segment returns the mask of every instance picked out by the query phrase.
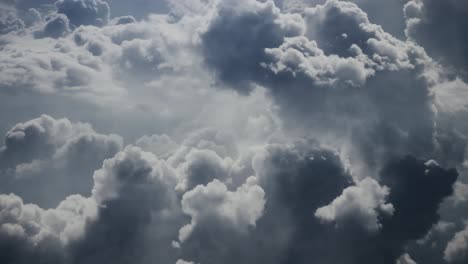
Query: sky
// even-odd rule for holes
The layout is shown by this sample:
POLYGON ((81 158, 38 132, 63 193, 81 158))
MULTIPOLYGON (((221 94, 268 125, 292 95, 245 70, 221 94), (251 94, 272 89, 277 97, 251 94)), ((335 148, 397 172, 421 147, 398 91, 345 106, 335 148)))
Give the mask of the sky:
POLYGON ((110 262, 118 264, 255 264, 464 264, 468 263, 468 160, 466 156, 468 133, 468 1, 462 0, 33 0, 0 0, 0 136, 0 264, 98 264, 110 262))

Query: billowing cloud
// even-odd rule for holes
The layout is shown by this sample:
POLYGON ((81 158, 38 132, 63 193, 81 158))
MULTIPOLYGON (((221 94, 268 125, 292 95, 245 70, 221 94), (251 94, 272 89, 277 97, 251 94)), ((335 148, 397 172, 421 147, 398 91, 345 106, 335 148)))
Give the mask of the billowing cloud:
POLYGON ((55 3, 58 13, 65 14, 70 20, 71 24, 77 27, 83 25, 89 25, 102 26, 106 24, 109 20, 110 14, 110 8, 107 2, 99 0, 60 0, 55 3))
MULTIPOLYGON (((247 232, 249 226, 255 227, 257 221, 262 215, 265 202, 263 189, 256 184, 254 177, 247 179, 246 183, 238 188, 235 192, 229 192, 226 186, 216 180, 211 182, 205 186, 199 185, 192 190, 184 194, 182 201, 182 210, 192 218, 191 224, 182 227, 179 233, 179 239, 183 242, 189 239, 199 228, 203 230, 210 229, 217 230, 210 225, 215 225, 219 221, 218 225, 227 221, 227 228, 235 228, 239 233, 247 232), (204 228, 203 225, 209 225, 204 228)), ((218 235, 214 233, 211 235, 218 235)))
POLYGON ((425 48, 430 55, 446 64, 452 70, 465 77, 467 73, 467 62, 466 58, 468 53, 467 46, 467 40, 465 34, 468 26, 463 19, 468 13, 468 5, 463 1, 458 0, 446 1, 422 0, 413 0, 407 2, 404 8, 406 21, 406 33, 409 38, 417 42, 425 48))
POLYGON ((467 260, 468 244, 468 230, 464 229, 456 233, 452 240, 448 243, 445 249, 444 254, 444 259, 449 262, 452 263, 462 263, 467 260))
POLYGON ((48 37, 57 38, 65 36, 66 34, 70 32, 70 28, 69 21, 68 17, 62 14, 58 14, 51 17, 46 18, 46 23, 42 31, 36 32, 36 37, 48 37))
POLYGON ((354 222, 359 225, 372 231, 378 230, 381 226, 378 219, 380 211, 385 214, 392 215, 394 211, 394 208, 392 204, 384 203, 389 193, 389 189, 386 187, 382 187, 374 180, 367 178, 358 183, 357 186, 351 186, 344 190, 342 194, 338 197, 329 205, 320 208, 315 212, 315 216, 327 222, 333 222, 337 225, 346 224, 347 221, 354 222))
POLYGON ((0 128, 6 135, 0 149, 0 263, 24 263, 35 262, 82 264, 102 263, 111 259, 117 263, 205 264, 210 263, 329 263, 435 264, 466 261, 466 220, 467 192, 466 140, 467 82, 463 52, 462 19, 465 5, 456 0, 437 3, 431 0, 391 1, 351 0, 179 0, 149 1, 93 0, 0 0, 0 128))
POLYGON ((39 118, 15 125, 6 135, 3 146, 0 150, 0 175, 1 189, 3 193, 14 193, 19 195, 28 202, 33 202, 46 207, 54 207, 68 195, 77 194, 88 195, 92 186, 91 173, 100 167, 103 160, 111 157, 123 147, 123 139, 116 135, 105 135, 95 132, 89 124, 81 123, 73 123, 66 119, 55 119, 44 114, 39 118))

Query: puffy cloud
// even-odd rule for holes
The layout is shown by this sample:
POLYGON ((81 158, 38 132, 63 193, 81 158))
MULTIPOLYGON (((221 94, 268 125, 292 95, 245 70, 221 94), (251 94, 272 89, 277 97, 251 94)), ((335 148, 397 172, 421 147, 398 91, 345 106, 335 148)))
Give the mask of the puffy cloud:
POLYGON ((122 17, 117 17, 115 22, 118 25, 134 23, 136 22, 135 18, 132 16, 120 16, 122 17))
POLYGON ((193 264, 193 262, 190 262, 182 260, 177 260, 176 264, 193 264))
POLYGON ((164 134, 162 135, 154 135, 148 136, 146 135, 138 139, 134 144, 139 147, 143 150, 155 154, 157 157, 166 158, 173 154, 175 152, 179 145, 168 136, 164 134))
POLYGON ((271 56, 275 63, 268 66, 277 73, 290 71, 294 77, 299 74, 303 74, 315 81, 316 85, 334 85, 338 83, 347 83, 353 86, 359 86, 363 85, 368 77, 374 74, 374 70, 366 67, 366 61, 362 61, 354 58, 342 58, 335 55, 330 56, 326 56, 322 50, 318 48, 316 42, 312 42, 302 36, 294 38, 287 38, 283 44, 279 47, 265 50, 266 54, 271 56))
POLYGON ((51 17, 46 18, 46 23, 42 31, 36 32, 36 37, 48 37, 57 38, 65 36, 66 34, 70 32, 69 20, 68 17, 62 14, 58 14, 51 17))
MULTIPOLYGON (((357 167, 363 168, 356 175, 374 175, 388 158, 410 154, 427 159, 439 154, 444 142, 438 142, 437 134, 444 134, 437 125, 432 89, 442 74, 423 48, 410 41, 402 41, 385 32, 380 26, 370 22, 367 15, 355 3, 330 0, 314 7, 306 8, 301 14, 284 14, 271 2, 260 3, 246 0, 245 5, 253 7, 249 9, 228 2, 219 4, 205 31, 201 33, 201 43, 205 62, 220 80, 241 93, 249 91, 254 83, 262 85, 268 90, 279 107, 281 117, 288 132, 304 135, 313 135, 321 140, 343 147, 357 167), (254 38, 263 34, 261 42, 254 38), (232 36, 237 36, 236 41, 232 41, 232 36), (254 33, 257 28, 262 33, 254 33), (364 164, 357 164, 363 160, 364 164)), ((444 160, 458 159, 458 152, 444 154, 444 160)))
MULTIPOLYGON (((238 188, 235 192, 230 192, 224 184, 216 180, 211 182, 205 186, 200 185, 183 195, 182 202, 182 208, 183 212, 191 216, 192 219, 191 224, 185 226, 180 230, 179 239, 183 242, 187 240, 195 232, 199 225, 211 225, 215 222, 222 223, 229 223, 226 228, 233 228, 239 232, 246 232, 249 226, 255 226, 257 221, 262 215, 265 203, 264 196, 265 194, 262 188, 256 184, 256 179, 252 177, 247 179, 246 183, 238 188)), ((207 228, 201 226, 202 230, 207 228)))
POLYGON ((467 29, 467 25, 464 19, 468 13, 468 6, 465 1, 456 0, 446 1, 422 0, 413 0, 406 3, 404 8, 406 21, 406 33, 409 38, 417 42, 421 45, 433 56, 449 66, 453 67, 453 70, 466 77, 468 64, 466 58, 468 53, 467 44, 467 39, 464 33, 467 29))
MULTIPOLYGON (((51 263, 101 263, 111 258, 118 263, 239 263, 415 263, 436 263, 442 261, 445 242, 452 236, 464 205, 464 189, 455 170, 443 169, 452 166, 462 169, 467 131, 463 124, 465 107, 463 76, 456 77, 445 61, 432 60, 416 38, 405 40, 400 36, 403 2, 314 0, 309 1, 191 0, 160 2, 108 0, 62 0, 58 2, 22 0, 3 4, 11 15, 2 26, 7 30, 0 37, 0 108, 2 129, 39 112, 90 122, 97 131, 120 133, 127 142, 136 142, 123 150, 123 139, 118 136, 99 134, 90 125, 42 117, 16 126, 8 132, 0 156, 1 177, 9 181, 0 191, 13 195, 2 195, 6 209, 0 208, 0 263, 30 263, 33 258, 51 263), (171 14, 147 15, 156 7, 168 4, 171 14), (453 193, 455 185, 455 195, 439 210, 440 204, 453 193), (387 7, 375 12, 375 6, 383 4, 387 7), (110 18, 110 7, 119 17, 110 18), (396 14, 395 21, 386 20, 396 14)), ((422 12, 407 4, 407 18, 420 16, 422 12)))
POLYGON ((390 191, 387 187, 380 186, 374 179, 367 178, 359 182, 358 182, 356 186, 352 186, 345 189, 342 194, 338 197, 330 204, 324 207, 319 208, 315 213, 315 216, 324 221, 336 223, 337 226, 341 225, 345 225, 349 222, 360 225, 370 231, 377 231, 381 226, 378 219, 380 213, 392 215, 394 211, 393 205, 386 203, 386 199, 390 191))
POLYGON ((417 264, 413 259, 412 260, 410 255, 406 253, 407 254, 402 255, 397 261, 396 264, 417 264))
POLYGON ((218 7, 217 12, 206 31, 201 36, 204 58, 207 64, 212 67, 220 79, 234 86, 241 91, 247 92, 250 89, 249 82, 258 78, 264 71, 260 66, 260 62, 267 62, 267 57, 263 49, 278 47, 282 42, 284 37, 295 36, 301 33, 304 29, 301 17, 297 14, 282 14, 278 8, 271 1, 261 2, 248 0, 235 3, 231 1, 221 2, 218 7))
MULTIPOLYGON (((4 74, 0 75, 0 91, 17 94, 23 92, 43 93, 48 94, 58 93, 71 96, 84 98, 97 102, 96 98, 104 99, 106 95, 112 94, 113 100, 126 92, 113 80, 110 73, 111 67, 105 64, 99 59, 92 56, 88 51, 75 46, 70 40, 66 39, 57 40, 49 38, 38 39, 33 41, 27 37, 23 38, 16 36, 5 38, 0 57, 0 68, 4 74)), ((54 19, 48 22, 54 24, 49 29, 47 24, 40 35, 52 36, 57 37, 62 30, 66 30, 66 20, 63 16, 57 16, 58 29, 54 19), (62 24, 65 28, 61 28, 62 24)))
POLYGON ((462 263, 467 260, 468 244, 468 228, 465 228, 465 229, 458 232, 455 235, 452 239, 447 245, 444 252, 444 259, 449 262, 452 263, 462 263))
POLYGON ((174 258, 166 254, 170 249, 170 240, 177 236, 178 227, 182 224, 180 217, 175 218, 178 213, 174 189, 176 178, 169 168, 152 154, 142 151, 136 147, 127 147, 124 151, 120 152, 114 157, 105 161, 101 169, 95 172, 93 192, 89 199, 78 195, 68 197, 54 209, 44 210, 33 204, 24 204, 20 198, 13 194, 0 196, 0 246, 3 252, 8 249, 14 250, 0 255, 2 261, 20 263, 28 263, 34 258, 47 259, 49 263, 63 263, 67 261, 74 263, 98 263, 111 255, 123 263, 127 263, 131 259, 138 262, 148 257, 161 259, 169 263, 174 258), (160 248, 155 253, 143 246, 149 242, 167 246, 166 250, 160 248), (152 230, 152 224, 159 228, 152 230), (165 226, 164 230, 160 230, 159 226, 165 226))
POLYGON ((455 204, 460 204, 465 202, 468 198, 468 185, 464 183, 461 182, 457 182, 454 187, 454 195, 453 200, 455 204))
POLYGON ((2 251, 0 258, 2 262, 11 263, 28 263, 36 259, 42 259, 50 263, 63 263, 66 258, 64 252, 65 246, 76 240, 81 239, 84 233, 86 223, 90 220, 95 218, 97 209, 96 205, 92 199, 88 199, 77 195, 69 197, 60 203, 57 208, 46 210, 40 208, 32 204, 24 204, 21 198, 15 195, 11 194, 9 195, 0 195, 0 247, 2 251))
POLYGON ((14 12, 10 10, 0 10, 0 35, 9 33, 15 31, 17 31, 25 27, 24 23, 21 19, 17 18, 14 12))
POLYGON ((403 253, 405 244, 409 241, 423 238, 440 219, 438 209, 442 201, 453 193, 453 186, 458 176, 456 169, 446 169, 442 168, 434 161, 425 162, 409 156, 402 159, 391 161, 383 168, 381 175, 381 183, 389 187, 391 191, 387 201, 394 206, 395 210, 392 218, 382 218, 381 242, 388 243, 388 247, 382 249, 380 254, 385 258, 391 258, 395 259, 403 253))
POLYGON ((332 263, 345 260, 351 261, 352 255, 344 252, 339 256, 330 254, 332 250, 336 250, 346 243, 334 229, 321 224, 319 220, 314 217, 314 213, 317 209, 330 203, 338 196, 351 184, 351 177, 344 169, 339 159, 333 152, 316 147, 313 142, 306 142, 290 144, 272 144, 257 152, 253 159, 252 164, 260 185, 265 191, 266 202, 263 216, 259 219, 255 232, 252 236, 252 247, 258 248, 258 253, 250 257, 264 259, 271 262, 276 262, 282 259, 299 263, 306 263, 312 261, 317 261, 323 263, 332 263))
POLYGON ((468 94, 468 84, 459 79, 454 79, 456 80, 443 82, 435 86, 433 90, 436 97, 435 101, 437 106, 442 112, 449 113, 466 112, 468 109, 468 103, 465 99, 468 94))
POLYGON ((58 13, 64 14, 70 19, 70 23, 77 27, 83 25, 89 25, 102 26, 108 23, 110 15, 110 8, 107 2, 99 0, 60 0, 55 3, 58 13))
POLYGON ((129 146, 113 158, 105 161, 102 168, 94 173, 94 184, 92 197, 99 206, 98 218, 87 225, 84 238, 71 245, 71 253, 75 263, 100 263, 111 256, 119 263, 127 263, 131 261, 139 263, 144 262, 146 258, 159 259, 165 263, 169 263, 171 247, 170 241, 177 236, 177 229, 180 224, 180 218, 175 218, 178 212, 174 190, 176 179, 170 168, 162 160, 158 160, 155 156, 136 147, 129 146), (156 243, 156 250, 147 247, 156 243))
POLYGON ((104 135, 95 132, 89 124, 81 123, 73 123, 66 119, 55 119, 44 114, 39 118, 15 125, 5 136, 4 145, 0 151, 1 190, 5 193, 12 192, 19 195, 28 202, 33 202, 46 207, 55 207, 59 201, 72 194, 88 195, 93 184, 90 176, 92 172, 100 167, 103 160, 111 157, 123 147, 123 139, 116 135, 104 135))
MULTIPOLYGON (((277 263, 279 259, 297 260, 300 264, 319 260, 325 264, 348 259, 349 263, 362 263, 363 259, 374 261, 395 261, 400 257, 407 242, 423 237, 436 222, 438 205, 449 193, 455 177, 454 171, 441 169, 435 162, 424 162, 409 158, 389 164, 382 173, 381 180, 388 188, 371 179, 366 179, 354 184, 336 153, 318 147, 311 141, 299 141, 291 144, 277 143, 253 149, 254 155, 242 160, 243 166, 251 166, 251 169, 237 171, 232 177, 253 175, 237 186, 219 176, 223 171, 212 171, 210 167, 223 166, 227 158, 221 159, 213 150, 192 148, 189 152, 176 151, 167 158, 160 158, 131 145, 104 162, 102 168, 94 173, 94 185, 91 197, 71 196, 50 212, 61 209, 76 212, 75 216, 69 218, 67 213, 58 228, 69 225, 53 240, 61 254, 46 248, 44 252, 57 259, 57 263, 68 257, 74 263, 97 263, 113 255, 120 264, 131 260, 140 263, 157 258, 166 263, 175 263, 177 259, 188 259, 197 263, 209 260, 240 259, 250 264, 260 259, 277 263), (214 175, 181 195, 175 188, 186 175, 214 175), (334 210, 334 221, 346 228, 336 228, 320 221, 314 215, 322 217, 334 210), (171 162, 171 155, 182 157, 181 162, 171 162), (347 223, 360 224, 357 229, 347 223), (341 254, 327 254, 340 250, 341 254), (198 162, 209 166, 197 166, 198 162), (420 209, 421 215, 413 213, 420 209), (144 245, 154 245, 156 249, 144 245), (170 242, 179 238, 178 242, 170 242)), ((18 233, 21 229, 8 223, 20 222, 3 220, 8 235, 1 235, 9 244, 14 242, 10 235, 18 233)), ((20 256, 41 253, 37 247, 11 256, 15 260, 20 256)), ((26 205, 40 212, 46 211, 34 205, 26 205)), ((18 210, 8 208, 9 216, 18 210)), ((181 144, 180 149, 188 148, 181 144)))
POLYGON ((181 176, 179 187, 178 188, 182 190, 190 190, 199 185, 205 185, 215 179, 217 179, 225 181, 228 177, 233 162, 230 158, 223 159, 214 152, 209 150, 199 150, 193 149, 184 157, 185 161, 177 167, 181 176))

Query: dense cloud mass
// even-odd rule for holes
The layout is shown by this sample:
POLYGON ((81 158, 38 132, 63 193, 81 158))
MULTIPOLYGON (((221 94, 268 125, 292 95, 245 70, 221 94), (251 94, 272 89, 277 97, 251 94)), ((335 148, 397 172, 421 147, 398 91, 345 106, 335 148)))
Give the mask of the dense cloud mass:
POLYGON ((468 13, 468 8, 464 1, 456 0, 445 1, 423 0, 413 0, 407 2, 404 8, 406 23, 406 33, 409 38, 419 43, 433 56, 462 76, 467 77, 467 64, 466 58, 468 54, 466 34, 464 34, 468 28, 465 18, 468 13))
POLYGON ((468 4, 461 0, 153 0, 0 0, 0 129, 5 134, 0 147, 0 263, 94 264, 109 262, 121 264, 301 263, 340 264, 462 264, 468 261, 468 160, 465 155, 468 132, 468 54, 466 37, 468 4))

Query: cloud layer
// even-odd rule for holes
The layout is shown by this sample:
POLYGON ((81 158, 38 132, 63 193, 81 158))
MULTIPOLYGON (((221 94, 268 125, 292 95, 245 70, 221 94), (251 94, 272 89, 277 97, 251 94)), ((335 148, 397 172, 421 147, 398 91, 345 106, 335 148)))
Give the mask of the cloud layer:
POLYGON ((183 0, 179 1, 61 0, 4 0, 0 2, 0 126, 5 135, 0 147, 0 263, 16 264, 38 262, 63 264, 126 263, 200 264, 221 263, 305 263, 462 264, 468 260, 467 209, 468 162, 465 157, 468 99, 465 18, 468 7, 463 1, 410 0, 406 1, 334 0, 183 0))

